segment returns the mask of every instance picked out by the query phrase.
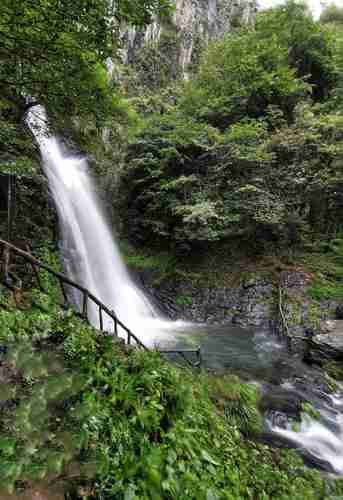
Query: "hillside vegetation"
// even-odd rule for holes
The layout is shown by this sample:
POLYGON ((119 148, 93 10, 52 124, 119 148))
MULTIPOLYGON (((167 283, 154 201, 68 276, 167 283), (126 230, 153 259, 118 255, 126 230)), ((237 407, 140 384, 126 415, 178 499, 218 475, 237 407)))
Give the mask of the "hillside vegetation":
MULTIPOLYGON (((1 376, 0 407, 0 497, 8 499, 13 492, 25 491, 32 495, 60 486, 68 499, 173 499, 177 500, 252 499, 320 499, 343 492, 341 481, 326 483, 318 473, 304 468, 300 459, 293 451, 272 449, 255 441, 262 428, 258 410, 258 389, 253 385, 243 384, 234 376, 218 377, 177 367, 163 360, 158 353, 147 353, 128 350, 110 336, 103 334, 88 326, 72 310, 66 313, 57 304, 61 298, 55 284, 44 271, 40 276, 45 294, 34 288, 24 293, 19 304, 1 288, 0 312, 1 376)), ((56 267, 58 257, 45 248, 41 253, 42 257, 56 267)))
MULTIPOLYGON (((49 205, 47 184, 39 166, 39 154, 24 123, 25 114, 37 101, 46 107, 54 131, 62 131, 69 146, 87 153, 102 199, 116 218, 121 235, 133 245, 126 258, 139 267, 161 267, 167 276, 177 270, 183 277, 191 259, 197 278, 211 274, 214 279, 243 255, 252 268, 258 260, 270 267, 270 256, 275 257, 277 272, 283 257, 318 274, 309 291, 314 299, 342 297, 343 215, 343 42, 342 11, 337 8, 328 8, 317 23, 303 5, 290 1, 284 5, 258 14, 255 26, 243 27, 238 20, 230 33, 201 50, 187 82, 181 79, 180 71, 171 64, 154 44, 144 48, 136 67, 123 66, 119 54, 121 24, 147 25, 155 14, 171 28, 172 5, 166 0, 118 1, 1 0, 0 7, 0 173, 13 173, 17 179, 17 205, 13 241, 25 247, 28 243, 40 257, 58 268, 58 256, 49 245, 56 222, 53 208, 49 205), (106 66, 111 55, 114 73, 110 78, 106 66), (154 58, 154 64, 146 64, 144 53, 154 58)), ((230 375, 222 377, 182 369, 166 362, 158 353, 132 351, 81 321, 75 311, 60 308, 57 286, 43 273, 40 278, 46 293, 36 289, 32 278, 20 264, 14 270, 24 287, 15 295, 0 287, 0 499, 25 491, 33 494, 60 485, 68 500, 157 500, 322 499, 343 496, 342 480, 330 481, 304 466, 301 459, 291 450, 277 450, 260 443, 259 389, 230 375)), ((0 219, 1 236, 7 221, 0 219)), ((169 51, 172 39, 162 46, 169 51)), ((189 297, 179 297, 186 306, 189 297)))
POLYGON ((122 169, 121 197, 127 237, 139 245, 156 246, 176 253, 200 251, 215 241, 216 248, 229 243, 252 255, 270 253, 282 254, 287 248, 300 249, 341 237, 343 215, 343 136, 342 91, 343 32, 338 15, 331 17, 324 13, 322 21, 315 22, 302 4, 289 2, 283 6, 258 14, 255 28, 237 28, 222 39, 212 43, 202 55, 197 70, 191 80, 157 94, 155 90, 131 101, 140 116, 140 127, 129 144, 126 162, 122 169))

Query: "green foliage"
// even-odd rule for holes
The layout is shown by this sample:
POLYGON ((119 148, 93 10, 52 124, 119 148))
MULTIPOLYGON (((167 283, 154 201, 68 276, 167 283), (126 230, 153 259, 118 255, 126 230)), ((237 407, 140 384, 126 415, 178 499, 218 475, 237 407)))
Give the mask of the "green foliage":
POLYGON ((257 387, 251 384, 242 384, 237 376, 228 375, 223 376, 203 376, 203 382, 207 388, 210 399, 215 403, 216 407, 220 409, 224 414, 230 425, 234 427, 238 427, 244 434, 249 435, 259 433, 262 429, 262 420, 257 408, 259 397, 259 393, 257 387))
MULTIPOLYGON (((306 470, 293 452, 272 450, 265 446, 249 441, 246 437, 260 431, 261 421, 257 410, 258 392, 255 386, 243 384, 235 376, 218 377, 181 370, 161 359, 158 353, 127 352, 109 336, 99 333, 87 325, 71 312, 63 313, 56 305, 53 281, 47 276, 41 277, 51 294, 44 297, 35 290, 28 294, 24 310, 14 309, 2 293, 0 305, 1 357, 0 424, 0 480, 2 496, 26 485, 40 486, 63 481, 68 491, 74 491, 74 499, 86 495, 90 499, 194 499, 223 498, 238 499, 255 497, 262 498, 315 498, 324 488, 324 482, 317 473, 306 470)), ((341 484, 337 480, 332 487, 333 493, 341 493, 341 484)))
POLYGON ((318 300, 325 299, 343 299, 343 286, 340 284, 330 282, 332 281, 320 279, 315 279, 312 283, 308 290, 309 295, 314 299, 318 300))
MULTIPOLYGON (((188 228, 187 232, 191 238, 193 234, 195 239, 206 239, 203 233, 207 234, 208 227, 207 220, 217 216, 209 199, 204 203, 197 194, 201 189, 203 179, 200 170, 193 174, 193 158, 199 157, 209 151, 218 136, 217 132, 212 128, 177 115, 163 117, 157 116, 153 118, 141 133, 137 141, 132 144, 129 161, 131 157, 130 167, 124 179, 125 184, 131 191, 128 198, 126 188, 121 192, 125 195, 124 204, 129 203, 129 216, 131 220, 131 233, 138 239, 142 235, 141 224, 144 224, 144 238, 168 237, 172 230, 176 240, 184 238, 182 231, 185 224, 188 228), (195 225, 199 230, 199 235, 193 233, 195 225), (144 220, 137 214, 145 213, 144 220)), ((213 230, 209 238, 216 238, 216 234, 213 230)))
POLYGON ((212 44, 204 54, 201 61, 198 73, 193 80, 187 83, 182 104, 189 114, 224 129, 231 123, 246 117, 258 117, 264 114, 269 106, 278 106, 283 112, 288 121, 292 120, 294 107, 305 95, 310 94, 316 99, 322 99, 327 96, 337 82, 338 75, 335 62, 335 37, 312 18, 304 4, 290 0, 283 5, 258 14, 255 29, 241 29, 212 44))
POLYGON ((309 417, 312 419, 316 420, 320 420, 322 418, 320 412, 316 409, 314 408, 312 404, 307 402, 303 402, 301 405, 301 419, 305 419, 309 417))
POLYGON ((306 4, 290 0, 283 5, 267 11, 258 16, 257 21, 257 29, 263 37, 275 36, 281 46, 286 47, 288 51, 288 58, 290 65, 296 69, 298 76, 305 79, 311 86, 312 97, 317 100, 325 98, 335 82, 335 68, 333 63, 334 49, 334 40, 328 31, 324 29, 318 22, 314 21, 306 4))
POLYGON ((324 113, 321 107, 302 103, 294 108, 294 123, 288 126, 281 108, 269 105, 264 119, 245 119, 235 123, 222 133, 210 125, 185 118, 177 108, 162 116, 156 115, 148 121, 146 127, 137 135, 129 149, 129 167, 123 177, 122 188, 123 202, 130 219, 129 236, 140 242, 149 240, 178 246, 223 240, 227 238, 238 238, 254 251, 260 251, 271 245, 281 248, 289 244, 301 244, 309 238, 322 234, 327 240, 341 232, 342 210, 342 169, 343 161, 342 136, 342 118, 340 114, 324 113))
MULTIPOLYGON (((332 361, 327 361, 323 363, 323 367, 324 367, 326 373, 336 381, 342 381, 343 379, 343 368, 340 362, 332 361)), ((337 389, 337 384, 336 387, 337 389)))
POLYGON ((211 44, 201 57, 197 73, 177 91, 133 100, 135 108, 146 117, 128 147, 127 166, 121 177, 121 205, 126 218, 127 236, 137 243, 150 243, 185 253, 191 249, 199 249, 212 242, 237 241, 251 252, 276 251, 320 237, 330 240, 341 231, 342 211, 342 120, 339 106, 343 95, 341 82, 343 45, 334 31, 313 20, 304 5, 289 0, 285 5, 260 13, 254 30, 247 28, 238 29, 211 44), (317 105, 308 100, 310 95, 317 105))
POLYGON ((53 0, 48 2, 27 0, 19 4, 8 0, 2 0, 0 8, 0 43, 1 47, 0 60, 0 86, 2 99, 10 103, 19 111, 25 110, 25 98, 30 95, 60 117, 67 112, 73 115, 91 115, 101 122, 113 108, 112 101, 112 90, 106 70, 106 59, 114 55, 119 42, 119 25, 123 22, 143 25, 148 22, 154 12, 166 13, 170 5, 166 0, 145 0, 137 6, 136 1, 126 0, 118 2, 108 2, 104 0, 94 0, 91 4, 85 0, 78 0, 68 4, 53 0))
POLYGON ((328 24, 332 23, 342 25, 343 23, 343 8, 338 6, 334 4, 331 4, 326 7, 322 12, 320 18, 320 22, 323 24, 328 24))
POLYGON ((224 129, 231 123, 248 116, 254 118, 259 117, 264 114, 269 105, 278 105, 288 117, 291 116, 293 108, 300 98, 306 94, 308 87, 305 83, 296 77, 295 71, 289 64, 287 47, 281 47, 276 35, 263 38, 258 31, 242 30, 212 44, 205 53, 201 62, 198 73, 194 79, 186 84, 184 96, 181 105, 189 114, 224 129))
POLYGON ((27 176, 31 176, 35 174, 37 169, 37 164, 34 160, 34 148, 31 139, 26 133, 24 126, 16 121, 14 117, 5 117, 9 109, 0 105, 0 173, 14 173, 19 176, 23 174, 27 176))
POLYGON ((193 300, 191 296, 187 295, 178 295, 175 300, 175 301, 178 305, 185 306, 191 306, 193 302, 193 300))
POLYGON ((315 300, 330 299, 343 299, 343 288, 342 284, 343 272, 343 263, 342 259, 343 255, 343 238, 336 238, 327 244, 323 245, 322 252, 324 249, 325 253, 321 262, 320 258, 315 256, 313 262, 309 261, 307 264, 309 270, 313 271, 314 276, 306 292, 315 300))
POLYGON ((343 238, 336 238, 326 247, 326 267, 318 270, 318 265, 316 270, 317 272, 307 291, 312 298, 316 300, 327 299, 343 299, 343 238), (331 262, 331 266, 327 265, 328 261, 331 262))

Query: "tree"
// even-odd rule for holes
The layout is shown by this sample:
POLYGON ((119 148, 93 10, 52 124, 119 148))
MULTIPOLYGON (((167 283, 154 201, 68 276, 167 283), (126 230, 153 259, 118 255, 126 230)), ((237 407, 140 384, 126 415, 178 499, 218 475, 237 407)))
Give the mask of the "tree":
POLYGON ((146 24, 154 12, 164 13, 169 5, 167 0, 143 0, 138 4, 136 0, 120 0, 116 1, 100 0, 23 0, 19 2, 11 0, 2 0, 0 4, 0 94, 3 99, 11 102, 20 113, 26 109, 26 97, 30 96, 46 106, 50 112, 74 114, 94 114, 98 120, 102 119, 113 103, 106 70, 106 59, 114 56, 119 43, 119 28, 121 23, 146 24))
POLYGON ((324 9, 320 17, 320 22, 323 24, 330 24, 328 23, 343 25, 343 8, 338 6, 334 4, 331 4, 324 9))
POLYGON ((270 105, 279 106, 289 119, 296 104, 303 95, 308 91, 308 87, 301 79, 297 77, 295 69, 290 66, 288 58, 288 49, 280 44, 276 34, 263 38, 258 31, 244 30, 227 35, 224 39, 211 44, 202 59, 198 73, 193 81, 187 83, 183 102, 183 106, 188 113, 199 117, 222 129, 247 116, 254 118, 262 116, 270 105))
POLYGON ((321 100, 327 96, 335 81, 335 75, 332 57, 334 48, 333 44, 334 40, 329 31, 323 28, 318 22, 314 20, 306 4, 293 0, 289 0, 284 4, 261 13, 257 18, 256 30, 261 40, 267 40, 271 37, 275 38, 279 46, 287 50, 289 63, 296 71, 298 77, 303 78, 312 86, 312 97, 317 100, 321 100))

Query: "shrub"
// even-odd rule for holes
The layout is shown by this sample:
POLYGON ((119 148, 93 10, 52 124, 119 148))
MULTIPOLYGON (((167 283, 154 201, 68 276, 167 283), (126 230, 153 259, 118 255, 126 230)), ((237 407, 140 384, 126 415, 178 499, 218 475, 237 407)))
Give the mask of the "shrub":
POLYGON ((270 105, 278 105, 288 118, 291 118, 294 107, 299 100, 308 91, 308 86, 302 81, 296 77, 295 70, 290 67, 288 60, 288 49, 281 46, 275 35, 262 40, 257 31, 242 31, 228 35, 224 39, 211 44, 203 56, 198 73, 194 79, 186 84, 184 96, 181 102, 181 106, 187 113, 222 129, 244 117, 250 117, 254 118, 262 116, 270 105))

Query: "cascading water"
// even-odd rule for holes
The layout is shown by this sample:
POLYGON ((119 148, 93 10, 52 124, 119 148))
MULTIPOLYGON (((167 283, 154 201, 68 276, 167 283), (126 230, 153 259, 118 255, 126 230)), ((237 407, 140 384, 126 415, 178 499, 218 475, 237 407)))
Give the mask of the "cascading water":
MULTIPOLYGON (((158 321, 158 316, 154 307, 143 293, 132 281, 120 255, 112 234, 107 226, 89 175, 87 171, 87 163, 85 159, 77 156, 63 153, 63 148, 56 137, 50 135, 46 113, 43 107, 36 106, 31 109, 27 118, 28 123, 35 136, 40 148, 44 168, 57 209, 61 231, 61 241, 66 270, 70 278, 87 288, 108 307, 114 310, 118 317, 135 332, 139 331, 139 335, 144 333, 144 323, 148 324, 152 319, 158 321)), ((90 306, 89 313, 91 322, 97 324, 97 316, 90 306)))
MULTIPOLYGON (((308 398, 318 414, 316 419, 307 414, 302 415, 300 424, 296 425, 286 421, 283 426, 278 423, 278 419, 275 415, 267 420, 270 430, 276 435, 295 446, 311 463, 330 472, 343 475, 343 393, 332 395, 322 393, 320 398, 308 398)), ((295 387, 290 387, 290 391, 294 391, 295 387)))

